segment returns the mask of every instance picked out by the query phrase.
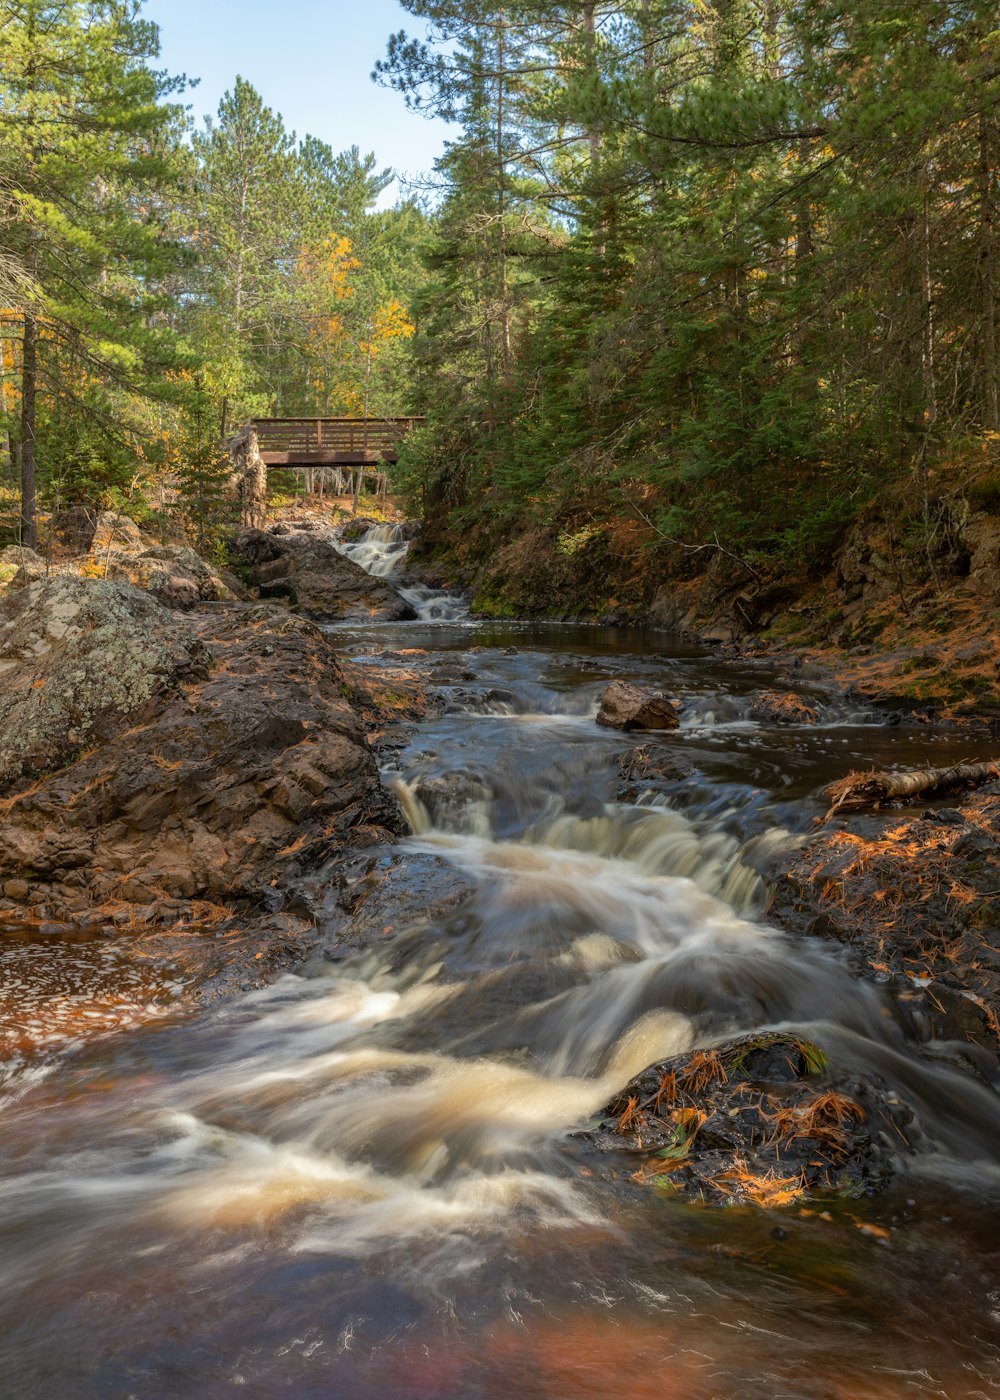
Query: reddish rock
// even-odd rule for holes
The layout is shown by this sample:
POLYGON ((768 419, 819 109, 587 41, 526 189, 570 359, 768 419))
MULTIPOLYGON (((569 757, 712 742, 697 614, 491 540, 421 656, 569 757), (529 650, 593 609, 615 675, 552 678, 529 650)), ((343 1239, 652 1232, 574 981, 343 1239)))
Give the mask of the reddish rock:
POLYGON ((96 677, 87 682, 94 705, 75 719, 63 703, 74 672, 90 677, 89 652, 81 643, 67 660, 61 648, 31 655, 26 694, 58 701, 36 743, 12 745, 25 719, 16 705, 0 721, 0 750, 11 749, 6 800, 0 812, 0 885, 9 901, 41 889, 49 917, 93 922, 121 904, 140 905, 143 918, 174 918, 178 901, 205 900, 224 907, 237 900, 266 911, 280 905, 283 889, 348 846, 368 844, 404 826, 397 805, 380 783, 375 760, 348 700, 332 647, 317 627, 274 606, 232 604, 178 617, 127 585, 64 579, 18 591, 20 601, 43 587, 58 591, 57 628, 74 629, 80 620, 68 591, 76 588, 85 602, 96 591, 116 614, 115 646, 128 663, 127 674, 107 680, 106 695, 119 697, 110 716, 97 705, 103 692, 96 677), (88 749, 82 725, 91 712, 108 720, 95 737, 101 746, 88 749), (30 784, 31 775, 69 759, 61 770, 30 784))
POLYGON ((415 618, 414 610, 386 580, 374 577, 338 551, 330 541, 298 528, 281 532, 252 530, 243 531, 236 541, 237 552, 253 567, 252 580, 263 598, 279 599, 292 609, 318 621, 395 621, 415 618))
POLYGON ((602 695, 597 722, 603 726, 627 731, 638 730, 666 730, 678 728, 679 715, 675 707, 661 692, 620 681, 614 681, 606 688, 602 695))

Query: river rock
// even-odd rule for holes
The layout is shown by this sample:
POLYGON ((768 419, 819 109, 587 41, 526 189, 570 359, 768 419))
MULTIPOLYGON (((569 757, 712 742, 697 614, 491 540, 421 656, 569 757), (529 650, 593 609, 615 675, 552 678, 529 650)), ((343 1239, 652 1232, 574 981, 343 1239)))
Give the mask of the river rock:
POLYGON ((298 878, 351 845, 365 845, 404 828, 399 808, 381 784, 373 755, 346 697, 332 646, 316 626, 275 606, 238 604, 179 617, 128 585, 57 580, 8 634, 1 656, 17 656, 18 700, 60 706, 33 746, 16 737, 22 725, 35 735, 27 715, 3 699, 6 772, 69 758, 65 726, 105 721, 106 741, 30 787, 8 776, 11 796, 0 811, 0 888, 26 894, 24 905, 46 907, 51 918, 109 922, 138 905, 140 917, 174 922, 179 901, 206 900, 223 909, 238 900, 248 908, 275 910, 298 878), (66 682, 78 672, 83 696, 114 696, 117 709, 71 714, 66 682), (82 599, 101 617, 110 611, 116 627, 85 629, 82 599), (100 660, 104 690, 94 673, 100 660))
POLYGON ((752 719, 780 725, 814 725, 817 720, 816 711, 799 696, 790 692, 765 691, 756 693, 752 698, 748 713, 752 719))
POLYGON ((665 730, 678 728, 679 715, 675 707, 660 691, 644 688, 622 681, 614 681, 606 687, 602 695, 597 720, 599 725, 626 731, 641 730, 665 730))
POLYGON ((141 718, 150 706, 185 680, 204 673, 207 656, 199 639, 147 594, 126 585, 95 579, 55 577, 10 590, 0 599, 0 793, 8 790, 26 775, 46 774, 86 747, 112 737, 141 718))
POLYGON ((835 1068, 817 1045, 788 1033, 764 1032, 741 1038, 715 1050, 697 1051, 653 1065, 630 1082, 606 1107, 596 1127, 578 1136, 603 1155, 611 1153, 630 1162, 628 1174, 635 1185, 662 1189, 711 1205, 749 1204, 781 1207, 815 1196, 872 1194, 883 1189, 894 1176, 898 1155, 916 1140, 913 1111, 874 1078, 835 1068))
POLYGON ((416 615, 413 609, 387 581, 374 577, 340 553, 329 541, 302 531, 276 535, 270 531, 243 531, 237 539, 236 549, 253 567, 252 579, 262 598, 282 599, 290 608, 318 621, 393 621, 413 619, 416 615))

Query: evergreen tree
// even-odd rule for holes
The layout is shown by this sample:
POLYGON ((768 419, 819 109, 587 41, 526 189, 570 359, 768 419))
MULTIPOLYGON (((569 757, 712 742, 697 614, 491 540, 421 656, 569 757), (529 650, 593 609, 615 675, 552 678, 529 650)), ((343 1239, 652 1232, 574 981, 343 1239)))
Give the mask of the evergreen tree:
POLYGON ((297 166, 294 134, 288 133, 281 118, 269 109, 250 83, 238 76, 232 90, 224 94, 215 117, 194 137, 193 146, 198 163, 198 199, 192 233, 200 254, 194 331, 218 407, 221 434, 253 413, 268 410, 277 388, 269 369, 293 333, 288 277, 299 248, 297 166))
POLYGON ((2 224, 8 257, 25 273, 8 304, 21 323, 20 384, 21 536, 28 545, 36 543, 36 471, 40 456, 40 408, 90 420, 106 431, 115 419, 114 391, 143 392, 173 359, 171 340, 155 327, 153 283, 178 256, 177 248, 145 201, 146 191, 173 181, 176 167, 169 134, 177 112, 164 100, 180 86, 148 66, 158 51, 157 29, 139 16, 139 4, 73 0, 4 0, 0 7, 0 125, 7 178, 7 203, 17 217, 2 224))

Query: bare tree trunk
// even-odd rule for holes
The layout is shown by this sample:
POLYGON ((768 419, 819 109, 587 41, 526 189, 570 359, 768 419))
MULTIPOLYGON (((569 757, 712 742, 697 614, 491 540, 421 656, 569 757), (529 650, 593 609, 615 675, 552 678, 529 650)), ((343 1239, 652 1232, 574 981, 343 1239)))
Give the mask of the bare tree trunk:
POLYGON ((920 218, 920 275, 923 387, 926 426, 930 428, 937 419, 937 392, 935 348, 935 306, 930 261, 930 234, 927 199, 925 195, 920 218))
POLYGON ((998 400, 998 376, 996 320, 996 293, 994 269, 993 228, 994 219, 991 158, 988 121, 985 112, 980 115, 979 140, 980 263, 980 276, 982 291, 982 363, 983 385, 983 423, 988 432, 1000 431, 1000 404, 998 400))
POLYGON ((867 773, 851 773, 829 785, 824 791, 833 803, 824 820, 841 811, 845 812, 875 809, 890 801, 972 789, 1000 778, 1000 766, 995 762, 961 763, 948 768, 932 768, 902 772, 888 771, 874 771, 867 773))
POLYGON ((38 542, 36 511, 36 446, 37 350, 37 321, 32 311, 26 311, 24 318, 22 374, 21 435, 21 486, 20 543, 35 550, 38 542))

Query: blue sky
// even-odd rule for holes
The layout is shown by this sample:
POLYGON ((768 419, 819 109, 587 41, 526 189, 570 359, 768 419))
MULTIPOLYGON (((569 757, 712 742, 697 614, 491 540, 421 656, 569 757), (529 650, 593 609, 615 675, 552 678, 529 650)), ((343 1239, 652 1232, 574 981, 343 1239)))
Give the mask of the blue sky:
POLYGON ((143 14, 161 27, 161 67, 202 81, 186 98, 198 123, 217 108, 219 99, 238 73, 255 85, 268 105, 282 114, 288 127, 301 136, 309 132, 339 150, 357 144, 363 153, 373 149, 380 163, 412 176, 429 170, 449 131, 445 125, 407 112, 400 96, 369 81, 375 59, 383 54, 389 34, 404 27, 412 33, 418 26, 395 0, 146 0, 143 14))

